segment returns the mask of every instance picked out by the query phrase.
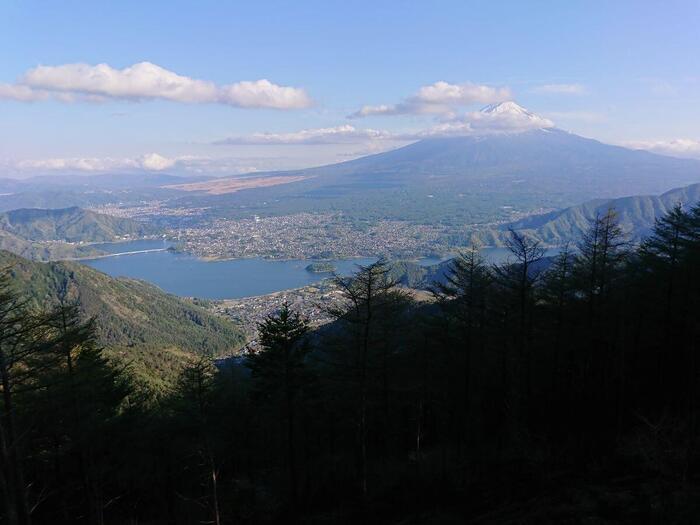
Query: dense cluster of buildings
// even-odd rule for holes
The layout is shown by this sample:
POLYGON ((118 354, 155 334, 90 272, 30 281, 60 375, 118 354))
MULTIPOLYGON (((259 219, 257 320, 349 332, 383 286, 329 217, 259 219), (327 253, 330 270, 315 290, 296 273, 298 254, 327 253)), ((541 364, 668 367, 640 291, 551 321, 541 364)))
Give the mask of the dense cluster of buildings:
POLYGON ((248 339, 246 349, 252 351, 257 349, 258 324, 264 321, 267 316, 275 314, 283 303, 287 302, 293 310, 300 312, 307 319, 311 326, 318 326, 332 321, 333 317, 329 310, 339 305, 342 301, 341 295, 330 279, 317 284, 294 289, 286 290, 265 295, 235 299, 230 299, 212 302, 211 307, 214 312, 229 318, 242 327, 248 339))
POLYGON ((167 205, 167 201, 157 200, 143 201, 137 204, 132 204, 113 203, 89 207, 87 208, 97 213, 123 218, 142 218, 165 217, 192 217, 201 216, 206 210, 205 208, 189 207, 171 207, 167 205))
POLYGON ((245 219, 217 219, 206 225, 181 229, 171 232, 171 236, 178 239, 180 249, 204 258, 227 258, 260 257, 293 259, 334 258, 364 256, 412 257, 418 255, 432 255, 446 252, 449 248, 447 232, 443 226, 420 225, 402 221, 381 220, 371 224, 356 224, 337 215, 300 213, 292 215, 269 217, 256 217, 245 219))

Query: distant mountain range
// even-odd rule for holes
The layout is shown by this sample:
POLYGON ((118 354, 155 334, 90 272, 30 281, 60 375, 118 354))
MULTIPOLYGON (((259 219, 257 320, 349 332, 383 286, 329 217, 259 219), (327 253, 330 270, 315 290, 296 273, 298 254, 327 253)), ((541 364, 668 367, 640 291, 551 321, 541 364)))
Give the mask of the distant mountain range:
POLYGON ((153 233, 153 229, 150 225, 130 219, 111 216, 97 213, 77 207, 71 207, 60 209, 17 209, 0 214, 0 230, 10 233, 31 241, 99 242, 108 242, 124 236, 135 237, 142 237, 153 233))
POLYGON ((615 199, 595 199, 582 204, 546 214, 532 216, 494 228, 477 231, 472 236, 472 243, 487 246, 502 246, 510 228, 523 232, 547 245, 557 245, 569 241, 574 242, 579 240, 597 214, 604 214, 610 207, 616 211, 620 225, 630 240, 635 242, 648 235, 653 227, 656 219, 666 214, 678 203, 688 207, 700 203, 700 183, 675 189, 658 196, 649 195, 624 197, 615 199))
MULTIPOLYGON (((569 242, 575 244, 588 229, 597 215, 602 215, 610 209, 616 210, 619 223, 630 242, 637 243, 650 234, 657 219, 665 215, 679 203, 685 208, 700 204, 700 183, 675 189, 658 196, 633 196, 614 199, 597 199, 559 211, 529 217, 493 228, 487 228, 476 231, 471 236, 471 245, 485 247, 503 247, 511 228, 541 242, 545 245, 554 247, 569 242)), ((451 264, 451 259, 432 265, 422 265, 412 261, 391 261, 391 276, 403 285, 414 289, 431 289, 435 283, 444 283, 451 264)), ((542 264, 548 265, 550 259, 546 257, 542 264)))
POLYGON ((165 186, 202 180, 207 178, 199 177, 180 177, 158 173, 153 174, 143 173, 135 174, 125 173, 121 174, 78 175, 71 176, 63 175, 46 175, 23 179, 0 178, 0 211, 22 208, 60 208, 78 206, 83 207, 117 202, 126 203, 135 203, 145 200, 174 198, 184 193, 179 191, 165 188, 165 186))
POLYGON ((0 193, 12 192, 66 189, 78 190, 82 188, 93 190, 97 189, 110 190, 141 188, 156 188, 164 185, 199 181, 208 179, 205 177, 183 177, 160 173, 118 173, 108 174, 84 175, 41 175, 23 179, 0 178, 0 193))
POLYGON ((16 285, 39 305, 46 306, 57 302, 61 294, 69 300, 79 300, 85 315, 96 317, 100 342, 107 347, 109 356, 124 363, 129 363, 136 377, 151 386, 162 388, 178 369, 179 364, 187 354, 206 351, 215 354, 229 354, 243 345, 244 337, 241 330, 230 321, 217 317, 191 301, 167 294, 151 284, 131 279, 110 277, 87 266, 71 262, 49 263, 32 262, 5 251, 0 251, 0 267, 11 266, 16 285))
MULTIPOLYGON (((23 181, 0 180, 0 210, 28 207, 51 208, 94 205, 119 202, 127 205, 156 200, 174 208, 197 208, 203 212, 190 220, 250 218, 254 215, 285 215, 305 212, 334 214, 358 224, 387 219, 432 225, 438 223, 460 236, 467 226, 506 223, 525 215, 553 209, 565 209, 593 199, 614 199, 630 194, 657 195, 678 187, 700 183, 700 160, 674 158, 606 144, 558 129, 545 119, 529 112, 511 101, 485 108, 480 118, 487 127, 468 136, 427 137, 401 148, 336 164, 299 170, 262 173, 216 178, 183 178, 161 173, 88 176, 84 177, 39 177, 23 181), (513 121, 525 124, 511 131, 498 131, 498 123, 513 121)), ((160 219, 171 226, 181 220, 177 213, 160 219)), ((562 235, 551 232, 551 241, 562 235)))
POLYGON ((156 233, 155 228, 148 224, 129 219, 110 216, 75 207, 61 209, 21 209, 0 213, 0 248, 34 260, 44 260, 93 256, 103 253, 88 246, 78 246, 70 243, 94 243, 114 241, 124 237, 137 238, 156 233))

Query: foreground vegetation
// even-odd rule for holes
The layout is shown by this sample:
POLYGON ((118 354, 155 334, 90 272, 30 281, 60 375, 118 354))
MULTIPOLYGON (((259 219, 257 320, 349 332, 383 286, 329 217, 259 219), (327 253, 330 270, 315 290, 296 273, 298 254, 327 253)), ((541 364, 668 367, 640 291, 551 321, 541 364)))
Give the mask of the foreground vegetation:
POLYGON ((205 354, 213 356, 230 355, 243 345, 245 338, 242 329, 189 300, 170 295, 150 284, 132 279, 111 277, 87 266, 70 262, 39 263, 27 260, 0 250, 0 268, 9 266, 11 277, 17 289, 22 291, 33 309, 56 306, 62 302, 79 304, 82 317, 95 319, 95 332, 98 342, 105 347, 105 355, 112 361, 123 365, 129 363, 130 374, 137 387, 151 392, 164 393, 171 383, 175 381, 182 365, 190 354, 205 354))
POLYGON ((0 372, 3 396, 0 433, 0 482, 6 523, 186 523, 333 522, 460 523, 466 517, 477 523, 693 523, 700 515, 700 461, 697 425, 700 316, 700 206, 686 212, 678 206, 658 222, 652 235, 636 248, 626 244, 612 209, 595 217, 578 245, 549 260, 538 242, 513 231, 507 241, 513 257, 507 265, 487 266, 473 250, 455 259, 445 281, 434 286, 435 302, 415 305, 382 262, 363 267, 351 278, 336 280, 345 300, 331 312, 337 321, 313 333, 302 315, 285 305, 259 325, 261 352, 215 364, 206 356, 192 357, 167 395, 154 400, 133 394, 129 370, 106 362, 96 341, 99 327, 68 301, 46 312, 25 303, 5 272, 0 288, 0 372))

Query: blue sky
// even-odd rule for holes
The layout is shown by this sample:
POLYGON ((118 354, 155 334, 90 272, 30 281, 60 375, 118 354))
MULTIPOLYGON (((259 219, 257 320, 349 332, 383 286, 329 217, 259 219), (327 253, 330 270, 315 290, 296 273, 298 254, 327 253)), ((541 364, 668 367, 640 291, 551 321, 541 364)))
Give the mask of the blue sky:
POLYGON ((415 2, 311 1, 288 2, 128 1, 3 1, 0 12, 0 175, 21 176, 46 172, 83 172, 145 169, 220 174, 337 162, 358 155, 392 147, 429 134, 475 132, 474 112, 486 104, 512 99, 546 121, 568 130, 608 142, 629 144, 682 155, 700 155, 700 1, 683 1, 415 2))

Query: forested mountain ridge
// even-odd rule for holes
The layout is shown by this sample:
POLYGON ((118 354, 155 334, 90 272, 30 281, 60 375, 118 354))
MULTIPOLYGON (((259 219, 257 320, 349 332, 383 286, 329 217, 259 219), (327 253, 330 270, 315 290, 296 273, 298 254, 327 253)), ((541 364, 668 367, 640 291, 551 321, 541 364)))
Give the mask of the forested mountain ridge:
POLYGON ((575 241, 585 232, 592 220, 605 214, 609 208, 615 210, 620 226, 625 232, 630 242, 637 242, 648 235, 653 228, 656 220, 667 214, 678 204, 688 207, 700 202, 700 183, 670 190, 660 195, 645 195, 624 197, 613 199, 595 199, 582 204, 540 215, 529 216, 521 220, 493 228, 478 230, 471 237, 472 242, 484 246, 503 246, 508 237, 510 228, 525 233, 533 238, 551 246, 575 241))
POLYGON ((7 232, 30 241, 62 241, 71 243, 84 242, 106 242, 113 241, 121 237, 140 237, 154 233, 154 229, 150 225, 130 219, 115 217, 90 211, 77 207, 51 209, 24 208, 13 210, 0 214, 0 230, 7 232))
POLYGON ((27 240, 11 233, 0 230, 0 250, 5 250, 25 258, 38 261, 69 259, 95 256, 104 253, 88 245, 76 245, 63 242, 36 242, 27 240))
POLYGON ((126 238, 138 238, 157 233, 158 229, 147 223, 105 215, 75 207, 55 209, 24 208, 9 211, 0 214, 0 248, 32 260, 43 261, 92 257, 104 254, 104 252, 91 246, 78 243, 93 243, 108 242, 126 238))
POLYGON ((30 297, 39 307, 58 303, 61 297, 70 302, 78 301, 85 317, 95 317, 99 341, 108 348, 111 356, 126 362, 133 362, 134 372, 149 382, 162 386, 164 380, 171 379, 184 354, 206 354, 214 356, 233 353, 244 343, 244 336, 234 324, 227 320, 214 315, 189 300, 165 293, 154 285, 138 280, 111 277, 87 266, 70 262, 39 263, 30 261, 7 252, 0 251, 0 268, 11 266, 16 286, 30 297))

